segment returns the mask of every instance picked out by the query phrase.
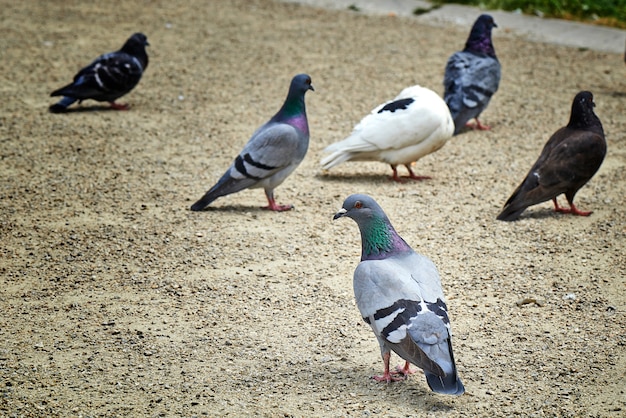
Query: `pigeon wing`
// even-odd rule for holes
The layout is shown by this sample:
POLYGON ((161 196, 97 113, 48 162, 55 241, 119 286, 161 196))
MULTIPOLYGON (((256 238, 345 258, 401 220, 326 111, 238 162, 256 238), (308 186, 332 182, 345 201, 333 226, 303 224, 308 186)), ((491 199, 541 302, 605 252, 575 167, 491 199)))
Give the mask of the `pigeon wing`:
POLYGON ((323 168, 327 169, 349 160, 377 160, 396 165, 412 162, 445 144, 447 130, 452 130, 452 122, 446 105, 436 93, 418 86, 406 89, 396 98, 377 107, 357 124, 349 137, 326 148, 325 152, 332 153, 321 161, 323 168))
POLYGON ((101 55, 89 65, 83 68, 76 74, 72 83, 64 87, 53 92, 50 96, 64 96, 73 97, 81 100, 90 98, 106 100, 112 101, 125 94, 137 85, 141 77, 143 70, 142 64, 139 59, 128 54, 120 52, 115 52, 101 55))
POLYGON ((606 143, 603 137, 597 133, 584 130, 576 130, 566 127, 558 130, 545 145, 538 159, 534 164, 524 180, 505 203, 504 208, 498 217, 499 220, 514 220, 528 207, 551 199, 563 193, 567 194, 572 199, 575 194, 598 170, 606 152, 606 143))
MULTIPOLYGON (((401 261, 396 257, 383 260, 370 260, 360 263, 354 274, 354 288, 357 305, 365 321, 369 323, 377 337, 385 341, 386 345, 403 358, 429 373, 439 376, 444 376, 446 372, 431 355, 447 350, 448 324, 447 313, 440 309, 436 311, 444 314, 445 321, 434 313, 430 306, 441 301, 443 297, 439 283, 439 276, 422 281, 416 280, 414 272, 406 267, 406 259, 401 261), (430 302, 424 300, 424 293, 429 296, 440 295, 430 302), (437 350, 432 346, 442 346, 437 350)), ((423 268, 430 274, 434 265, 425 257, 412 253, 407 261, 423 268)), ((447 366, 449 372, 451 367, 447 366)))
POLYGON ((219 197, 238 192, 245 189, 264 186, 266 181, 283 170, 291 168, 282 179, 292 171, 302 159, 298 152, 299 148, 299 133, 293 126, 282 123, 274 123, 263 126, 256 131, 228 169, 216 184, 197 202, 192 206, 192 210, 199 210, 207 206, 213 201, 219 197))

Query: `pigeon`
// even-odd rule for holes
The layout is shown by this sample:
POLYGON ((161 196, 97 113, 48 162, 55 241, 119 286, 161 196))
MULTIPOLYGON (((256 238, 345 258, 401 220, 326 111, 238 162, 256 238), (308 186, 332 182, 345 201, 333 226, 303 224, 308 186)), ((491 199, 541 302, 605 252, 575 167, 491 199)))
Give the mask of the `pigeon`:
POLYGON ((52 92, 51 96, 64 96, 59 102, 50 106, 49 110, 54 113, 65 112, 70 105, 77 101, 81 102, 87 99, 109 102, 112 109, 121 110, 128 110, 130 105, 115 103, 117 99, 128 93, 137 85, 148 65, 148 58, 145 48, 149 44, 145 35, 141 33, 134 33, 125 43, 119 51, 104 54, 82 69, 74 77, 74 81, 66 86, 52 92))
POLYGON ((504 221, 515 221, 526 208, 552 199, 556 212, 567 213, 582 216, 589 216, 592 212, 580 211, 573 203, 574 197, 579 189, 587 183, 599 169, 606 154, 607 146, 601 121, 593 111, 594 104, 592 92, 582 91, 575 96, 572 104, 570 120, 567 125, 556 131, 546 143, 539 157, 523 181, 506 202, 497 219, 504 221), (556 197, 564 193, 570 208, 559 207, 556 197))
POLYGON ((481 130, 489 130, 489 126, 481 124, 478 118, 486 108, 491 98, 498 88, 501 76, 501 66, 496 56, 491 37, 492 28, 498 27, 490 15, 483 14, 475 21, 463 51, 459 51, 450 56, 446 66, 444 77, 444 99, 450 109, 455 125, 455 135, 460 133, 471 119, 476 119, 476 124, 473 128, 481 130))
POLYGON ((191 211, 199 211, 204 209, 217 198, 249 188, 263 187, 269 204, 266 208, 273 211, 284 211, 292 209, 294 205, 278 205, 274 198, 274 189, 284 181, 296 168, 304 158, 308 148, 309 140, 309 131, 304 98, 306 92, 314 89, 311 83, 311 77, 306 74, 299 74, 292 79, 287 97, 279 111, 266 123, 257 129, 231 165, 215 185, 199 200, 191 206, 191 211))
POLYGON ((384 375, 372 377, 378 381, 389 382, 399 380, 411 373, 410 364, 414 364, 424 371, 429 388, 438 394, 462 395, 465 389, 457 373, 452 350, 450 322, 437 268, 430 259, 417 253, 398 235, 383 210, 371 196, 360 194, 355 194, 348 197, 333 219, 344 217, 352 218, 360 229, 362 245, 361 260, 354 273, 353 282, 356 303, 364 321, 370 325, 378 340, 384 365, 384 375), (406 361, 404 367, 398 367, 393 375, 388 369, 392 350, 406 361))
POLYGON ((409 165, 424 156, 440 149, 453 134, 454 124, 448 108, 439 95, 431 90, 417 85, 406 88, 393 100, 379 105, 358 123, 349 137, 327 147, 324 152, 332 153, 321 160, 322 168, 328 169, 346 161, 380 161, 390 164, 393 171, 393 180, 402 182, 397 172, 397 165, 405 165, 409 173, 408 178, 416 180, 429 179, 429 176, 416 176, 409 165))

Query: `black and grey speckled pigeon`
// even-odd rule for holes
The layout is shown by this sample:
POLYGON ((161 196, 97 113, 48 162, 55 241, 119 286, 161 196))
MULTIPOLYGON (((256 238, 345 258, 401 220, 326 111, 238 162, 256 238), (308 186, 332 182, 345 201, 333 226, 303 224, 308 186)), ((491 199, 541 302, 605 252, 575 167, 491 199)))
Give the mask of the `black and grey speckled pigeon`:
POLYGON ((369 195, 356 194, 348 197, 333 218, 348 217, 355 221, 360 229, 362 245, 361 261, 354 272, 353 283, 356 302, 364 321, 370 325, 378 340, 384 364, 383 376, 374 376, 374 380, 389 382, 402 379, 401 375, 411 374, 410 363, 414 364, 424 371, 428 385, 434 392, 453 395, 464 394, 464 387, 457 374, 452 348, 449 318, 437 268, 430 259, 415 252, 396 232, 383 210, 369 195), (391 350, 407 361, 404 366, 397 368, 397 374, 392 374, 389 369, 391 350))
POLYGON ((268 201, 267 209, 275 211, 283 211, 292 209, 293 205, 277 205, 272 192, 294 171, 304 158, 308 148, 309 140, 309 130, 304 99, 306 91, 313 90, 310 76, 306 74, 299 74, 292 79, 287 97, 279 112, 256 131, 228 169, 214 186, 199 200, 191 206, 191 211, 199 211, 204 209, 216 199, 245 189, 263 187, 268 201))
POLYGON ((60 101, 49 108, 51 112, 58 113, 66 111, 69 106, 75 102, 90 99, 109 102, 112 109, 125 110, 129 109, 129 105, 115 103, 116 100, 129 92, 137 85, 148 65, 148 58, 145 48, 149 44, 145 35, 141 33, 135 33, 128 39, 120 50, 102 55, 95 60, 89 65, 76 74, 72 83, 51 93, 51 96, 64 96, 60 101))
POLYGON ((392 167, 394 181, 402 181, 397 173, 397 165, 405 165, 409 173, 408 178, 416 180, 427 179, 431 177, 414 175, 410 164, 429 154, 438 150, 452 137, 454 126, 448 107, 438 94, 427 88, 415 85, 405 89, 391 101, 381 104, 373 110, 356 125, 349 137, 327 147, 325 151, 331 153, 320 162, 325 170, 347 161, 379 161, 387 163, 392 167))
POLYGON ((588 182, 599 169, 606 154, 607 146, 601 121, 593 111, 594 104, 592 92, 582 91, 575 96, 572 104, 570 120, 568 124, 554 133, 545 145, 538 159, 534 164, 524 180, 517 188, 506 202, 497 219, 504 221, 515 221, 526 208, 549 200, 553 201, 556 212, 587 216, 593 212, 580 211, 573 203, 577 191, 588 182), (563 208, 558 205, 557 196, 564 193, 570 208, 563 208))
POLYGON ((491 37, 492 27, 498 27, 490 15, 483 14, 475 21, 463 51, 456 52, 449 59, 445 68, 444 83, 444 99, 448 106, 455 123, 455 135, 461 132, 471 119, 475 119, 477 124, 473 128, 482 130, 490 129, 488 126, 481 124, 478 118, 488 105, 491 98, 498 88, 501 76, 501 67, 496 55, 491 37))

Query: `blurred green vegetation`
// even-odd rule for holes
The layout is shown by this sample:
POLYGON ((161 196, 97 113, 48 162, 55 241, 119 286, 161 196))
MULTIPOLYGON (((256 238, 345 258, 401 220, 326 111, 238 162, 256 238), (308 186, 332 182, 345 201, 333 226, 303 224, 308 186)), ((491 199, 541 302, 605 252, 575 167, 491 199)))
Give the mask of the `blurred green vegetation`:
POLYGON ((477 6, 485 9, 510 11, 519 10, 523 13, 592 23, 626 29, 626 0, 526 0, 454 0, 450 1, 444 0, 431 0, 435 4, 453 3, 477 6))

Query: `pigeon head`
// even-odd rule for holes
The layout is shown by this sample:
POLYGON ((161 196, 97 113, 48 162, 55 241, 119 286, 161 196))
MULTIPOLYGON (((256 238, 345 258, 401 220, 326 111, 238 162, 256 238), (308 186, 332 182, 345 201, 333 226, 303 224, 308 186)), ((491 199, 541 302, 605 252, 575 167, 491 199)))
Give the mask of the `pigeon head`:
POLYGON ((149 45, 147 38, 144 34, 139 32, 132 35, 125 43, 121 49, 121 51, 127 54, 140 60, 143 70, 147 69, 148 61, 148 57, 146 52, 145 47, 149 45))
POLYGON ((138 32, 134 34, 126 41, 121 50, 132 55, 135 55, 134 52, 140 51, 145 49, 145 46, 149 46, 146 35, 142 33, 138 32))
POLYGON ((282 122, 291 124, 307 134, 308 134, 308 125, 306 117, 306 111, 304 99, 305 93, 309 90, 314 91, 310 76, 306 74, 299 74, 292 79, 287 97, 283 105, 277 114, 272 118, 271 122, 282 122))
POLYGON ((355 194, 348 197, 344 202, 341 209, 334 215, 333 220, 343 217, 348 217, 353 219, 357 224, 361 232, 362 244, 362 253, 361 260, 384 259, 402 253, 412 251, 408 245, 396 232, 383 210, 373 198, 367 195, 361 194, 355 194))
POLYGON ((282 110, 286 113, 290 113, 292 114, 300 112, 304 107, 304 95, 309 90, 314 91, 310 76, 306 74, 299 74, 294 77, 291 82, 287 98, 286 99, 282 110))
POLYGON ((492 16, 487 14, 483 14, 478 17, 473 26, 465 46, 465 51, 485 54, 490 56, 496 58, 495 51, 491 38, 492 28, 497 27, 497 26, 492 16))
POLYGON ((575 97, 572 104, 570 119, 567 127, 574 129, 578 129, 593 130, 603 135, 603 128, 600 120, 594 112, 595 104, 593 100, 593 94, 588 91, 580 91, 575 97))

